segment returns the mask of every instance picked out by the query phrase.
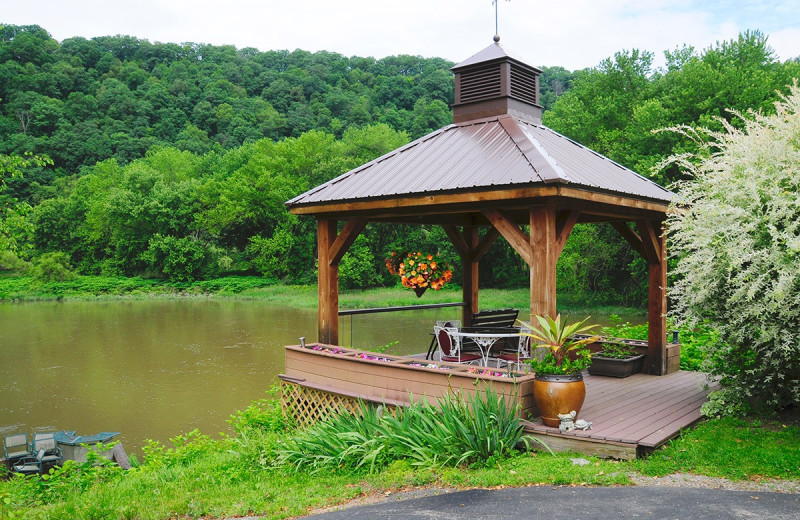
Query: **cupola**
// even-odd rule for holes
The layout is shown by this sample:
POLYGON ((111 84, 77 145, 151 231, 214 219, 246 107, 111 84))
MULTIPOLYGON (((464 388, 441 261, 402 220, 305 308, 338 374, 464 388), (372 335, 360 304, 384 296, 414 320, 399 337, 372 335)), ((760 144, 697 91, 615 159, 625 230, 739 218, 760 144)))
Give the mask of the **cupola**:
POLYGON ((453 122, 457 123, 494 116, 506 114, 535 123, 541 123, 542 107, 539 103, 539 77, 541 70, 527 64, 507 51, 499 42, 499 37, 495 36, 494 43, 451 69, 455 76, 455 102, 453 106, 453 122))

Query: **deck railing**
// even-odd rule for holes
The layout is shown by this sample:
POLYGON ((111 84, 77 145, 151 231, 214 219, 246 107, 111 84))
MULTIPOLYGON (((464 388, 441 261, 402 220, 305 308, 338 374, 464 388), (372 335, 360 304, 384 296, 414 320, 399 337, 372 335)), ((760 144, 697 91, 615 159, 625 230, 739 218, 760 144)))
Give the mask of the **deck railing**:
POLYGON ((346 316, 350 316, 350 345, 353 345, 353 328, 352 317, 356 315, 392 312, 423 310, 427 310, 454 307, 463 307, 467 306, 467 302, 452 302, 448 303, 441 303, 386 307, 380 307, 357 309, 338 310, 339 317, 346 316))

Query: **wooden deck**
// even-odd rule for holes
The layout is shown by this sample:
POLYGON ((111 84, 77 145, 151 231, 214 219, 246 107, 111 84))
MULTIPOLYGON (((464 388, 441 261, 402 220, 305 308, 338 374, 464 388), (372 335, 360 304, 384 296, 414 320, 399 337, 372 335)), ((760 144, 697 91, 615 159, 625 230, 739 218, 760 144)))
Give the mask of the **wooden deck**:
POLYGON ((578 417, 592 423, 592 429, 584 431, 560 432, 558 428, 547 427, 540 422, 525 421, 526 432, 531 436, 541 439, 554 451, 572 450, 597 456, 630 459, 643 455, 662 445, 679 434, 681 429, 692 425, 701 418, 700 407, 706 400, 709 392, 715 389, 716 385, 709 385, 705 373, 679 371, 662 376, 638 374, 622 379, 585 374, 586 400, 578 417))

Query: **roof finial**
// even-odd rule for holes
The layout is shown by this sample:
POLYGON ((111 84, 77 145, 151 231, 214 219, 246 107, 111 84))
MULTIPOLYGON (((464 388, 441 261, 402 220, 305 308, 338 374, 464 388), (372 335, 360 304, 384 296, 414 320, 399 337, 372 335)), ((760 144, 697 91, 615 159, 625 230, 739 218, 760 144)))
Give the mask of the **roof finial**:
MULTIPOLYGON (((495 6, 495 34, 493 38, 494 43, 499 43, 500 39, 498 25, 498 8, 499 0, 493 0, 492 2, 495 6)), ((509 1, 511 0, 507 0, 505 1, 509 1)))

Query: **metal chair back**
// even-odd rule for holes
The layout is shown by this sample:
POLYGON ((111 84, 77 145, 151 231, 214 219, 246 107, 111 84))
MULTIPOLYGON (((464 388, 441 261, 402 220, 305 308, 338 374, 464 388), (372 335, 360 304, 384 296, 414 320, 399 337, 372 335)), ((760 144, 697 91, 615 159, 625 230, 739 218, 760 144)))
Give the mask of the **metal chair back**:
POLYGON ((4 437, 4 453, 6 461, 11 463, 19 459, 30 455, 30 448, 28 442, 28 433, 22 433, 20 434, 9 435, 4 437))

